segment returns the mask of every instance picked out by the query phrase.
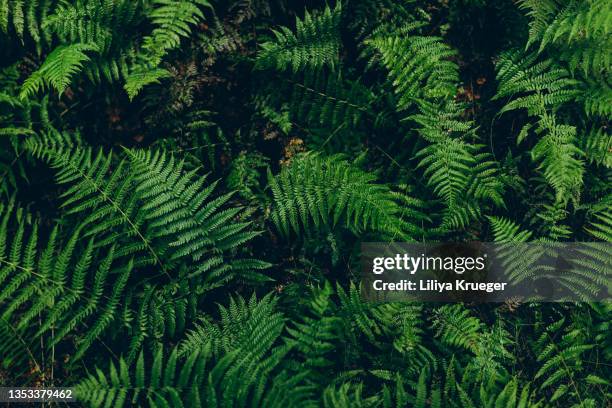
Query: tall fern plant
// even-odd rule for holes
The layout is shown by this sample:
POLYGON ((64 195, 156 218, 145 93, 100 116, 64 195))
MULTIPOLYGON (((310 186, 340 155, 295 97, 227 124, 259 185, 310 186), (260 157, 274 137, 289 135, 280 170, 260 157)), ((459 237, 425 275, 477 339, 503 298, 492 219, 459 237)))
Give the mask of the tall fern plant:
POLYGON ((46 161, 58 170, 57 181, 70 187, 63 193, 63 206, 69 214, 79 215, 89 227, 87 234, 101 236, 107 244, 122 238, 126 240, 118 256, 134 257, 137 265, 153 264, 171 279, 170 271, 182 263, 189 263, 189 278, 195 278, 201 291, 214 287, 234 278, 260 280, 265 278, 255 270, 266 268, 266 263, 246 258, 231 261, 234 249, 256 236, 257 232, 249 230, 249 223, 236 219, 242 209, 238 207, 221 208, 229 203, 232 193, 228 193, 215 198, 211 196, 217 182, 207 183, 206 176, 198 177, 197 169, 184 170, 185 163, 162 151, 140 151, 124 150, 126 156, 117 158, 113 152, 95 151, 88 147, 75 147, 58 145, 48 138, 32 138, 27 141, 26 148, 31 154, 46 161))
POLYGON ((55 226, 50 233, 41 234, 39 224, 22 209, 17 208, 13 201, 3 207, 0 228, 0 303, 2 307, 2 333, 11 333, 17 342, 1 343, 7 354, 9 347, 19 347, 13 359, 6 361, 6 368, 22 370, 31 365, 40 376, 46 369, 33 350, 42 344, 44 360, 53 366, 56 347, 71 350, 71 358, 64 363, 72 364, 87 355, 91 346, 103 338, 112 338, 126 330, 131 339, 125 350, 129 362, 136 357, 149 337, 155 350, 163 337, 171 337, 186 329, 186 317, 195 314, 204 293, 232 280, 255 283, 269 279, 258 271, 269 267, 267 263, 240 255, 240 246, 257 235, 248 224, 237 219, 242 209, 228 205, 231 193, 211 198, 216 183, 207 183, 206 177, 197 177, 198 169, 184 171, 184 163, 161 151, 155 153, 126 150, 123 155, 98 151, 86 146, 66 143, 64 139, 48 137, 29 139, 23 146, 28 153, 47 162, 57 170, 57 183, 66 187, 62 197, 62 212, 77 225, 72 231, 55 226), (160 315, 160 309, 170 314, 160 315))
POLYGON ((16 377, 25 382, 29 381, 28 376, 38 377, 55 364, 54 357, 57 348, 69 347, 72 356, 68 362, 72 363, 84 355, 100 334, 104 332, 115 318, 115 314, 133 270, 133 262, 115 263, 115 245, 105 248, 96 248, 94 238, 82 238, 83 226, 78 226, 64 238, 59 226, 55 226, 49 234, 41 233, 39 223, 11 201, 2 210, 2 221, 0 227, 0 302, 2 306, 2 332, 15 341, 2 341, 2 353, 14 357, 4 361, 4 368, 13 371, 16 377))
POLYGON ((366 40, 366 44, 370 49, 370 64, 380 63, 388 72, 389 80, 395 89, 397 110, 409 121, 416 123, 418 134, 430 144, 419 151, 416 156, 420 159, 419 166, 423 168, 428 184, 443 201, 445 206, 441 228, 446 231, 461 228, 482 217, 482 209, 488 202, 495 207, 504 207, 503 192, 504 186, 497 177, 498 169, 489 154, 482 152, 482 145, 468 143, 466 138, 475 136, 472 124, 462 119, 463 107, 454 100, 459 76, 457 64, 449 59, 456 53, 438 38, 433 36, 407 35, 423 26, 416 23, 405 27, 403 36, 382 34, 366 40))
POLYGON ((145 86, 158 82, 171 74, 160 65, 168 53, 179 47, 182 40, 190 36, 193 26, 204 20, 204 10, 212 8, 207 0, 155 0, 149 3, 144 1, 80 0, 73 3, 45 1, 41 2, 33 1, 29 6, 25 25, 23 1, 5 0, 0 3, 0 28, 9 33, 8 22, 12 20, 18 35, 23 36, 25 29, 39 45, 44 34, 47 43, 60 42, 46 57, 38 70, 34 71, 24 84, 21 93, 21 98, 29 98, 47 85, 60 94, 82 73, 95 82, 99 82, 104 79, 111 83, 122 81, 130 99, 136 97, 145 86), (141 27, 144 20, 154 27, 148 35, 141 36, 129 27, 141 27))

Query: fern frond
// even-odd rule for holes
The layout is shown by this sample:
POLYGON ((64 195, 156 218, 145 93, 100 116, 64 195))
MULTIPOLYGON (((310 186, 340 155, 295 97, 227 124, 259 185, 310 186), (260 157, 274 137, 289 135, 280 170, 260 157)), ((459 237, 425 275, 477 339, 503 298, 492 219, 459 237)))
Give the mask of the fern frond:
MULTIPOLYGON (((79 243, 83 227, 77 227, 65 242, 60 239, 57 225, 52 231, 46 241, 40 239, 38 224, 30 222, 21 209, 13 210, 11 202, 3 211, 0 229, 0 302, 2 309, 0 319, 14 334, 26 349, 44 344, 43 354, 48 355, 61 342, 65 348, 69 343, 68 339, 76 340, 76 350, 70 362, 78 360, 109 326, 115 318, 119 299, 123 296, 124 285, 131 272, 131 264, 117 269, 113 268, 114 247, 107 251, 96 251, 93 239, 88 239, 83 247, 79 243), (94 281, 92 292, 86 289, 86 282, 94 281), (13 236, 9 246, 6 237, 10 232, 13 236), (105 295, 109 287, 111 295, 105 295)), ((17 375, 24 367, 13 367, 17 375)), ((31 364, 38 364, 30 354, 31 364)))
POLYGON ((185 340, 180 344, 179 349, 181 355, 188 355, 204 347, 210 348, 213 355, 219 356, 223 354, 241 349, 245 352, 253 353, 253 356, 261 356, 279 337, 285 325, 283 315, 276 310, 278 299, 269 294, 258 300, 254 293, 248 302, 242 297, 235 298, 231 297, 229 307, 218 306, 221 320, 218 324, 206 319, 202 319, 193 330, 188 333, 185 340))
POLYGON ((323 126, 327 129, 335 129, 341 126, 352 128, 358 127, 365 118, 370 115, 369 104, 373 103, 374 95, 370 90, 358 82, 349 81, 342 78, 341 73, 305 72, 303 82, 292 82, 293 88, 289 105, 291 114, 300 122, 308 124, 315 128, 323 126))
POLYGON ((0 0, 0 30, 6 34, 10 34, 12 29, 22 41, 26 38, 26 33, 36 44, 39 48, 43 39, 49 42, 50 36, 44 27, 44 23, 51 8, 52 2, 48 0, 0 0))
POLYGON ((340 45, 340 38, 339 27, 342 11, 341 1, 337 1, 333 10, 326 6, 322 13, 314 15, 306 11, 303 19, 296 18, 296 26, 295 33, 285 26, 273 31, 275 39, 261 44, 261 49, 257 56, 256 65, 257 69, 273 69, 284 71, 290 68, 294 73, 309 68, 315 70, 328 66, 332 68, 337 64, 340 45))
POLYGON ((145 86, 152 84, 156 84, 160 83, 160 80, 171 76, 167 70, 162 68, 149 68, 145 66, 139 66, 126 76, 124 88, 131 100, 135 98, 145 86))
POLYGON ((90 148, 55 145, 47 139, 39 140, 34 138, 27 141, 26 147, 34 156, 47 161, 58 170, 58 183, 71 185, 63 195, 63 206, 69 214, 85 214, 84 225, 90 225, 88 233, 101 235, 101 244, 121 240, 123 244, 117 256, 135 257, 137 266, 157 264, 168 277, 170 267, 186 257, 191 260, 189 279, 197 278, 201 283, 202 290, 234 278, 261 280, 267 278, 255 271, 268 267, 267 263, 247 258, 230 260, 232 251, 259 233, 248 230, 249 223, 233 220, 240 212, 240 208, 224 208, 231 197, 231 193, 212 199, 211 195, 217 183, 206 185, 206 177, 198 177, 195 171, 184 172, 183 163, 162 152, 124 150, 129 158, 115 161, 112 153, 95 152, 90 148))
POLYGON ((87 213, 82 225, 89 226, 88 235, 99 234, 103 242, 111 242, 121 237, 121 232, 113 231, 116 226, 127 225, 127 237, 133 237, 139 241, 138 245, 123 245, 117 256, 134 256, 138 251, 145 250, 146 256, 137 260, 136 265, 156 263, 163 269, 162 257, 163 251, 151 245, 152 237, 148 235, 142 227, 143 219, 137 208, 137 197, 131 194, 133 179, 127 162, 121 161, 109 176, 114 157, 112 154, 106 154, 101 150, 95 152, 92 148, 75 147, 51 137, 41 138, 31 138, 25 143, 25 147, 33 156, 46 161, 53 167, 58 169, 57 180, 59 184, 67 184, 72 186, 61 195, 64 200, 62 207, 70 214, 87 213))
POLYGON ((587 115, 594 117, 598 116, 608 118, 612 116, 612 87, 604 80, 599 79, 597 80, 588 80, 584 83, 581 98, 584 105, 584 109, 587 115))
POLYGON ((580 66, 586 75, 600 75, 610 69, 610 52, 612 48, 612 42, 609 35, 610 29, 609 19, 612 14, 612 8, 608 2, 602 1, 588 1, 582 2, 576 1, 564 2, 528 0, 522 0, 518 2, 520 8, 527 10, 527 14, 531 17, 528 46, 539 43, 538 52, 556 46, 561 49, 561 58, 569 63, 570 69, 575 70, 580 66))
POLYGON ((454 136, 460 137, 464 135, 470 135, 474 131, 472 122, 463 120, 461 117, 465 107, 453 100, 445 100, 441 102, 424 100, 416 100, 419 110, 418 112, 408 116, 404 119, 412 121, 419 125, 418 132, 424 139, 430 142, 439 142, 454 136))
POLYGON ((150 350, 156 351, 163 347, 163 343, 171 339, 175 339, 184 334, 188 322, 196 317, 196 311, 199 295, 189 290, 189 283, 186 279, 179 282, 155 286, 146 284, 143 291, 134 294, 133 301, 125 305, 128 314, 134 313, 134 319, 124 319, 131 325, 128 334, 130 339, 126 361, 131 364, 145 345, 150 350))
POLYGON ((392 79, 396 94, 398 95, 397 106, 400 111, 408 108, 418 99, 432 99, 453 97, 456 93, 456 87, 459 80, 457 64, 449 59, 455 55, 455 51, 442 42, 440 38, 431 36, 405 36, 401 37, 375 37, 365 42, 372 47, 381 55, 382 63, 389 72, 392 79))
POLYGON ((92 44, 74 43, 76 44, 58 46, 54 51, 49 54, 43 64, 37 71, 33 72, 23 85, 20 94, 20 99, 26 99, 47 86, 51 86, 61 95, 70 84, 73 76, 83 68, 85 62, 89 61, 90 57, 84 52, 97 52, 98 48, 92 44))
POLYGON ((213 8, 207 0, 153 0, 147 17, 155 27, 150 35, 146 36, 142 41, 142 50, 134 56, 135 62, 126 78, 124 88, 132 100, 145 86, 154 83, 159 83, 160 79, 169 77, 170 73, 165 69, 159 67, 162 60, 171 50, 179 47, 181 39, 188 37, 191 33, 192 27, 204 19, 203 8, 213 8))
POLYGON ((436 330, 436 334, 444 343, 454 347, 461 347, 476 352, 478 341, 482 327, 482 324, 479 319, 470 315, 470 311, 460 304, 454 304, 441 307, 436 310, 433 325, 436 330))
MULTIPOLYGON (((582 359, 582 355, 594 347, 594 344, 584 344, 582 339, 576 339, 581 334, 577 329, 568 333, 558 340, 551 336, 556 330, 557 325, 550 325, 543 334, 539 346, 540 353, 536 361, 543 363, 533 378, 538 379, 545 375, 547 376, 542 383, 541 388, 544 388, 558 385, 561 381, 575 382, 574 377, 581 371, 580 367, 582 359), (573 338, 578 341, 572 341, 573 338)), ((569 392, 568 388, 562 385, 558 389, 555 397, 560 398, 559 394, 569 392)))
POLYGON ((412 31, 412 27, 420 27, 426 25, 417 19, 424 17, 425 13, 423 9, 415 7, 414 0, 399 3, 393 0, 370 0, 353 4, 348 11, 350 13, 349 26, 356 34, 356 37, 360 43, 363 39, 383 34, 396 34, 401 35, 412 31))
POLYGON ((569 72, 555 64, 550 58, 537 63, 538 57, 535 53, 524 56, 519 50, 502 53, 496 65, 499 84, 495 99, 514 97, 514 100, 509 102, 500 110, 499 114, 517 109, 526 109, 530 115, 541 114, 544 110, 558 107, 575 99, 579 94, 578 81, 570 77, 569 72))
MULTIPOLYGON (((268 178, 274 198, 274 206, 270 217, 282 234, 288 236, 293 232, 297 234, 304 230, 308 232, 320 228, 333 228, 338 225, 342 225, 346 228, 357 233, 368 230, 379 232, 391 236, 406 236, 405 231, 411 230, 410 223, 402 218, 402 210, 388 187, 375 183, 375 176, 360 169, 344 160, 339 156, 323 157, 316 154, 303 154, 292 159, 291 163, 276 176, 269 173, 268 178)), ((408 218, 412 211, 408 210, 408 218)))
POLYGON ((568 125, 557 124, 555 117, 545 113, 540 117, 539 126, 546 133, 538 142, 531 151, 532 158, 536 161, 540 161, 546 179, 555 190, 557 202, 567 202, 571 197, 575 200, 579 199, 584 169, 584 163, 581 159, 584 153, 576 146, 576 128, 568 125))
MULTIPOLYGON (((564 69, 555 67, 551 59, 536 63, 537 56, 533 54, 521 59, 519 52, 509 52, 501 56, 497 67, 500 84, 495 98, 516 97, 504 106, 500 113, 521 108, 527 109, 529 115, 538 116, 536 131, 541 138, 531 151, 532 159, 539 162, 545 178, 554 189, 557 202, 566 203, 571 199, 578 201, 585 165, 581 159, 584 154, 577 146, 576 127, 558 123, 554 111, 565 103, 574 99, 579 95, 578 81, 571 79, 564 69)), ((520 133, 519 142, 525 138, 531 125, 527 124, 520 133)))
MULTIPOLYGON (((387 69, 397 96, 397 110, 404 111, 416 106, 417 112, 405 117, 404 121, 412 121, 419 125, 418 133, 432 144, 420 150, 415 157, 420 160, 418 166, 425 168, 425 175, 435 194, 443 199, 446 207, 442 227, 443 231, 464 227, 481 216, 481 201, 489 201, 498 206, 504 206, 502 194, 504 186, 496 177, 498 170, 496 164, 489 160, 489 155, 477 152, 481 146, 467 144, 462 138, 475 133, 472 123, 463 119, 465 107, 455 100, 459 78, 458 64, 451 59, 456 53, 438 37, 405 35, 374 37, 366 42, 382 56, 382 64, 387 69)), ((408 33, 419 27, 419 24, 411 24, 406 28, 408 33)))
POLYGON ((428 178, 428 184, 431 185, 435 193, 442 197, 447 203, 449 208, 456 206, 460 196, 465 190, 468 184, 471 169, 475 164, 474 157, 471 152, 472 147, 461 140, 448 138, 443 141, 426 147, 418 152, 417 157, 421 159, 419 166, 425 168, 425 174, 428 178))
POLYGON ((589 234, 598 239, 605 242, 612 242, 612 212, 607 210, 603 210, 593 214, 591 221, 587 225, 585 229, 589 234))
POLYGON ((229 202, 232 192, 210 200, 211 195, 217 183, 205 185, 206 177, 196 177, 196 171, 185 172, 183 168, 184 162, 176 160, 162 151, 135 151, 125 150, 130 159, 135 175, 135 190, 145 203, 140 210, 148 221, 157 238, 167 240, 171 251, 171 260, 175 261, 181 258, 188 257, 194 263, 190 277, 200 277, 212 285, 216 285, 234 278, 260 280, 268 278, 254 271, 268 267, 268 263, 250 259, 240 259, 232 261, 225 255, 259 234, 248 229, 250 223, 238 221, 234 218, 241 212, 240 208, 221 209, 229 202))
POLYGON ((346 292, 339 284, 336 289, 340 303, 340 314, 346 323, 351 327, 357 329, 357 333, 363 333, 369 340, 373 342, 376 336, 382 332, 379 324, 372 316, 373 305, 363 300, 360 293, 360 288, 352 282, 346 292))
POLYGON ((295 344, 294 348, 304 357, 304 365, 313 369, 313 375, 318 368, 330 366, 334 363, 331 360, 332 354, 336 348, 335 343, 341 339, 340 329, 342 325, 341 318, 335 315, 335 305, 330 298, 333 293, 332 286, 327 280, 322 288, 312 287, 311 290, 312 297, 308 305, 308 314, 304 314, 299 322, 294 322, 292 326, 286 328, 290 336, 289 341, 295 344))
POLYGON ((512 242, 527 242, 530 238, 533 232, 525 230, 521 231, 519 226, 509 219, 501 217, 489 216, 487 217, 490 222, 495 242, 505 243, 512 242))
POLYGON ((277 299, 269 295, 258 301, 254 294, 248 302, 241 297, 230 299, 229 308, 220 307, 221 322, 218 324, 204 320, 190 333, 180 347, 181 355, 193 355, 195 350, 210 350, 213 356, 219 356, 219 360, 210 372, 206 392, 207 406, 243 406, 247 405, 252 406, 281 406, 285 403, 308 404, 312 397, 311 388, 302 383, 307 372, 303 372, 292 377, 289 373, 279 368, 280 363, 290 350, 292 345, 275 346, 285 326, 283 315, 276 310, 277 299), (295 395, 284 395, 291 386, 297 387, 295 395), (264 394, 266 383, 270 392, 264 394))
POLYGON ((167 51, 178 47, 182 38, 188 37, 191 32, 191 26, 200 22, 204 17, 203 8, 210 8, 212 7, 207 0, 153 0, 151 10, 147 17, 155 27, 150 36, 145 37, 143 41, 143 48, 147 54, 147 59, 153 66, 157 66, 167 51))
POLYGON ((594 127, 586 135, 579 139, 579 145, 585 156, 588 161, 608 168, 612 168, 612 136, 607 129, 594 127))
POLYGON ((107 54, 116 42, 125 41, 115 33, 132 24, 135 24, 140 14, 141 3, 137 1, 81 0, 71 3, 59 3, 53 13, 47 16, 44 21, 43 28, 53 31, 63 43, 73 43, 94 44, 101 54, 107 54))
POLYGON ((341 408, 356 407, 361 407, 365 406, 365 399, 363 395, 363 383, 343 382, 344 383, 336 384, 332 383, 323 390, 322 401, 322 406, 326 408, 343 407, 341 408))
POLYGON ((151 364, 147 366, 143 353, 140 354, 134 370, 131 373, 127 363, 122 357, 117 365, 111 361, 108 374, 96 368, 96 374, 92 374, 75 386, 75 394, 77 399, 89 406, 96 407, 112 406, 119 408, 133 404, 153 406, 175 407, 179 408, 193 406, 199 406, 202 399, 199 391, 205 383, 205 377, 200 372, 204 367, 209 357, 205 351, 193 353, 187 359, 179 360, 178 353, 175 348, 166 359, 163 354, 163 350, 159 350, 153 357, 151 364))

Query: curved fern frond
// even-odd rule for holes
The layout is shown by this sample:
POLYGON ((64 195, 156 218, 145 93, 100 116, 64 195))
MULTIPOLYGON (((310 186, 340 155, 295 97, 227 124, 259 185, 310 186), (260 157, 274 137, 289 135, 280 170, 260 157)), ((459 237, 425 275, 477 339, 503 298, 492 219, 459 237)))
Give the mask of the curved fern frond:
POLYGON ((122 232, 112 231, 116 226, 127 225, 127 236, 137 238, 138 244, 126 244, 118 252, 117 256, 134 256, 138 251, 145 250, 148 255, 143 258, 138 258, 137 265, 156 263, 165 271, 165 267, 162 261, 163 249, 153 248, 152 238, 142 226, 144 219, 137 206, 137 197, 132 194, 133 176, 125 160, 119 162, 111 173, 110 169, 115 163, 113 153, 106 154, 100 149, 97 153, 90 148, 75 147, 57 142, 56 138, 49 137, 42 139, 32 138, 25 142, 26 149, 34 156, 47 162, 54 168, 58 169, 57 180, 59 184, 68 184, 72 186, 62 194, 63 202, 62 207, 70 214, 87 213, 82 225, 89 226, 88 235, 98 234, 103 236, 103 242, 111 242, 120 238, 122 232))
POLYGON ((170 72, 162 68, 150 68, 147 66, 136 66, 126 77, 126 81, 124 85, 124 88, 131 100, 135 98, 145 86, 152 84, 156 84, 160 83, 160 80, 171 76, 170 72))
POLYGON ((435 312, 433 326, 436 330, 436 334, 441 340, 444 343, 454 347, 461 347, 476 352, 479 338, 482 328, 482 322, 477 318, 470 315, 470 311, 460 304, 453 304, 438 308, 435 312))
POLYGON ((151 10, 147 17, 155 27, 150 35, 143 40, 143 49, 147 52, 149 61, 154 65, 158 64, 161 58, 167 50, 173 49, 179 46, 181 39, 187 37, 191 32, 191 26, 198 23, 205 17, 202 8, 213 8, 207 0, 153 0, 151 10))
POLYGON ((268 178, 274 198, 274 205, 272 209, 271 218, 281 233, 288 236, 293 232, 297 234, 304 230, 308 232, 318 228, 333 228, 339 224, 356 233, 369 230, 382 233, 389 236, 408 237, 407 232, 416 231, 416 227, 410 225, 411 209, 402 210, 391 190, 386 186, 375 183, 376 177, 343 160, 340 156, 323 157, 317 154, 303 154, 292 159, 291 163, 275 176, 269 173, 268 178))
POLYGON ((401 37, 375 37, 365 42, 372 47, 381 55, 382 63, 388 71, 393 81, 393 85, 398 96, 397 104, 398 110, 404 110, 411 106, 416 99, 433 99, 451 97, 456 93, 459 80, 457 64, 449 59, 455 55, 455 51, 442 42, 440 38, 431 36, 407 36, 401 37))
POLYGON ((521 231, 519 226, 509 219, 501 217, 490 216, 487 217, 490 222, 495 242, 505 243, 512 242, 528 242, 533 232, 525 230, 521 231))
POLYGON ((580 94, 578 86, 580 82, 570 77, 569 72, 555 64, 550 58, 537 63, 538 57, 535 53, 524 56, 519 50, 506 52, 501 54, 496 65, 499 84, 495 99, 514 97, 514 100, 509 102, 500 110, 499 114, 517 109, 526 109, 530 115, 541 114, 544 110, 560 106, 575 99, 580 94))
POLYGON ((129 74, 125 76, 124 88, 128 94, 130 100, 134 99, 145 86, 154 83, 159 83, 160 79, 170 77, 170 72, 158 66, 169 51, 178 47, 182 39, 190 35, 193 25, 197 24, 204 19, 203 8, 213 8, 207 0, 153 0, 151 9, 146 16, 155 27, 150 35, 146 36, 142 42, 142 51, 137 53, 134 57, 135 62, 130 68, 129 74))
MULTIPOLYGON (((79 243, 82 233, 82 226, 75 229, 65 242, 60 239, 57 225, 51 232, 46 242, 40 239, 38 224, 31 221, 21 209, 14 209, 12 202, 3 211, 0 229, 0 304, 2 308, 0 319, 26 349, 43 344, 43 354, 48 356, 58 344, 63 343, 65 348, 73 340, 75 351, 69 362, 77 361, 109 326, 116 317, 116 311, 132 269, 130 262, 119 268, 112 266, 115 259, 114 247, 101 251, 96 250, 93 239, 87 239, 83 246, 79 243), (7 245, 7 234, 12 234, 11 242, 7 245), (93 281, 93 287, 85 286, 93 281)), ((29 358, 32 365, 40 364, 30 354, 29 358)), ((14 366, 16 373, 28 366, 14 366)))
POLYGON ((135 190, 143 204, 140 210, 158 239, 166 239, 171 250, 170 260, 175 261, 188 256, 192 264, 190 277, 200 277, 210 285, 217 285, 234 278, 258 280, 267 280, 266 277, 254 271, 269 267, 268 263, 250 259, 239 259, 232 261, 228 256, 233 250, 259 234, 248 229, 250 223, 235 220, 241 211, 238 207, 223 209, 233 194, 231 192, 213 199, 211 195, 217 182, 206 185, 206 177, 197 177, 197 170, 183 171, 184 161, 179 161, 162 151, 132 151, 126 149, 135 175, 135 190))
POLYGON ((608 168, 612 168, 612 136, 607 129, 594 127, 586 135, 579 139, 579 145, 585 156, 588 161, 608 168))
POLYGON ((70 84, 73 76, 83 68, 85 62, 91 59, 85 52, 99 52, 97 46, 90 44, 77 43, 75 44, 58 46, 54 51, 49 54, 40 68, 29 76, 23 84, 20 94, 20 99, 26 99, 47 86, 51 86, 61 95, 70 84))
POLYGON ((47 16, 44 21, 44 28, 49 30, 56 34, 63 43, 73 43, 94 44, 101 54, 106 54, 117 43, 125 40, 115 33, 136 22, 140 15, 141 2, 136 1, 78 0, 73 3, 64 2, 58 4, 53 13, 47 16))
POLYGON ((45 29, 44 24, 54 1, 46 0, 31 0, 27 1, 21 0, 0 0, 0 30, 6 34, 11 33, 11 27, 23 42, 26 34, 36 43, 38 48, 43 40, 49 41, 50 37, 50 33, 45 29))
POLYGON ((333 67, 337 64, 340 45, 340 38, 339 27, 342 11, 341 1, 337 1, 335 6, 332 10, 327 5, 322 13, 314 15, 306 10, 303 21, 296 17, 296 28, 294 34, 289 28, 285 27, 273 31, 276 40, 262 43, 257 57, 256 64, 257 69, 276 69, 283 72, 289 68, 294 72, 300 71, 307 67, 315 70, 325 66, 333 67))
POLYGON ((190 260, 188 279, 199 278, 202 290, 234 278, 257 280, 268 279, 256 271, 267 267, 268 263, 246 258, 232 260, 235 249, 259 233, 248 230, 249 223, 235 221, 241 208, 225 208, 232 193, 212 199, 211 195, 217 183, 206 184, 206 177, 197 177, 197 171, 184 171, 182 162, 162 152, 124 150, 130 160, 115 160, 112 153, 94 152, 89 148, 54 145, 52 140, 32 138, 24 145, 33 155, 47 161, 58 170, 58 183, 71 185, 62 196, 67 214, 85 214, 84 223, 90 226, 87 235, 97 234, 102 237, 100 244, 121 240, 123 244, 116 255, 135 257, 136 265, 157 264, 169 278, 169 268, 186 258, 190 260))
POLYGON ((527 11, 528 16, 531 17, 528 43, 527 48, 532 44, 538 44, 538 52, 555 46, 561 49, 561 58, 569 63, 570 69, 575 70, 580 67, 586 75, 590 74, 597 75, 605 74, 610 68, 610 56, 612 49, 612 41, 610 37, 610 24, 609 19, 612 12, 612 6, 607 1, 577 1, 559 2, 547 0, 519 0, 519 7, 527 11))
POLYGON ((131 374, 128 365, 122 357, 119 361, 119 367, 111 361, 108 375, 99 369, 75 386, 75 394, 77 399, 91 407, 99 407, 112 406, 118 408, 131 404, 152 406, 177 407, 202 406, 202 398, 200 391, 205 383, 206 377, 200 372, 204 369, 209 357, 205 351, 194 353, 184 360, 179 360, 177 350, 174 348, 167 359, 164 358, 163 349, 154 354, 150 367, 145 364, 144 353, 139 355, 134 371, 131 374))

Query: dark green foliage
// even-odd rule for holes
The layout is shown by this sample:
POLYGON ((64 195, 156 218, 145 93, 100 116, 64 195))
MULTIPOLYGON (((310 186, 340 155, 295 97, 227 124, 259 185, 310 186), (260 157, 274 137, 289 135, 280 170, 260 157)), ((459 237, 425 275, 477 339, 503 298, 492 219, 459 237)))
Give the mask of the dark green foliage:
POLYGON ((409 231, 418 229, 409 223, 416 210, 402 209, 399 204, 398 193, 392 192, 388 187, 374 183, 375 177, 336 156, 325 158, 315 155, 307 154, 296 156, 278 176, 269 175, 268 179, 274 198, 271 218, 282 234, 288 236, 293 232, 298 234, 302 231, 317 230, 333 228, 339 224, 356 233, 369 230, 376 231, 396 239, 410 239, 409 231))
POLYGON ((612 309, 608 303, 433 303, 367 302, 362 295, 360 244, 367 241, 498 242, 514 283, 551 272, 539 263, 545 243, 591 241, 556 283, 587 299, 598 285, 609 285, 610 272, 599 266, 611 258, 599 241, 612 242, 612 162, 610 57, 612 3, 602 0, 362 0, 294 2, 285 0, 0 0, 0 387, 74 387, 78 405, 100 407, 355 407, 486 408, 608 407, 611 399, 612 309), (543 246, 522 247, 533 240, 543 246))
POLYGON ((261 44, 262 49, 257 56, 256 67, 260 69, 272 68, 283 71, 290 67, 293 73, 307 68, 315 70, 325 66, 333 67, 337 65, 340 43, 339 23, 341 18, 342 8, 339 0, 333 10, 327 6, 322 13, 314 15, 306 11, 303 19, 296 18, 295 33, 286 27, 280 27, 280 30, 274 30, 275 41, 265 42, 261 44))
MULTIPOLYGON (((183 171, 184 163, 160 151, 137 151, 125 150, 126 158, 120 160, 110 173, 113 162, 113 153, 94 152, 91 148, 57 146, 56 141, 30 139, 26 147, 33 155, 46 160, 59 171, 57 178, 59 184, 71 184, 70 188, 62 194, 63 204, 67 214, 88 213, 83 222, 88 228, 87 235, 103 235, 106 244, 121 240, 123 233, 133 242, 122 245, 118 256, 136 256, 137 265, 154 264, 168 275, 168 268, 181 258, 187 257, 193 261, 188 277, 198 277, 200 291, 241 275, 241 271, 266 268, 266 263, 254 260, 242 259, 233 263, 223 257, 223 252, 229 251, 254 237, 258 233, 247 230, 248 222, 226 223, 239 214, 240 208, 220 209, 228 201, 232 192, 212 199, 211 194, 216 186, 217 182, 207 183, 206 177, 196 178, 196 171, 183 171), (139 252, 145 252, 141 259, 139 252)), ((260 275, 250 273, 251 279, 258 279, 260 275)))
POLYGON ((185 362, 177 363, 177 352, 175 348, 171 353, 167 361, 163 361, 163 350, 154 355, 151 366, 146 367, 143 353, 141 353, 136 364, 134 373, 129 373, 127 363, 121 358, 118 369, 115 364, 111 363, 108 378, 103 372, 98 370, 97 376, 91 376, 76 387, 75 391, 79 398, 91 406, 98 407, 106 406, 121 407, 131 404, 155 406, 169 406, 176 407, 197 406, 201 404, 201 400, 198 389, 203 383, 203 378, 197 374, 204 366, 206 362, 206 354, 200 356, 199 352, 194 353, 185 362))
POLYGON ((382 63, 388 70, 398 97, 398 108, 402 110, 407 109, 415 100, 424 99, 434 99, 455 95, 456 85, 459 81, 457 65, 448 59, 456 54, 452 49, 438 38, 431 36, 408 36, 409 30, 403 30, 402 35, 392 36, 375 36, 365 43, 380 52, 382 63))
POLYGON ((99 50, 94 45, 79 43, 69 45, 60 46, 55 49, 48 57, 40 68, 36 71, 24 82, 20 95, 20 99, 25 99, 48 86, 52 87, 61 94, 71 82, 71 77, 83 67, 83 62, 90 60, 85 52, 90 51, 94 52, 99 50))
POLYGON ((305 72, 303 82, 291 81, 292 89, 292 99, 290 105, 290 111, 297 120, 313 127, 323 126, 327 128, 337 129, 343 127, 350 129, 358 128, 365 120, 375 120, 368 108, 374 101, 374 94, 358 82, 345 80, 339 72, 326 74, 322 70, 314 74, 305 72))
POLYGON ((612 45, 609 34, 610 30, 609 16, 612 8, 608 2, 592 1, 579 2, 575 1, 550 1, 520 0, 520 7, 526 10, 531 19, 528 46, 534 44, 540 53, 548 47, 556 47, 559 51, 560 59, 567 61, 572 71, 582 69, 585 74, 604 75, 610 67, 610 52, 612 45))
POLYGON ((586 227, 588 232, 595 237, 603 241, 608 242, 612 242, 612 214, 609 210, 603 210, 600 212, 593 214, 593 219, 588 227, 586 227))
MULTIPOLYGON (((102 250, 95 249, 93 238, 82 238, 83 225, 78 225, 65 242, 58 242, 59 228, 55 225, 48 237, 40 237, 38 222, 19 208, 15 209, 12 200, 3 210, 0 232, 0 248, 2 267, 0 271, 0 300, 5 305, 1 319, 6 330, 19 340, 18 347, 27 350, 26 354, 16 353, 20 358, 6 361, 5 369, 13 370, 17 379, 29 369, 37 372, 45 369, 31 351, 31 347, 38 347, 39 341, 43 346, 43 356, 52 351, 60 343, 75 335, 75 331, 79 331, 78 339, 73 346, 73 359, 78 360, 115 318, 115 312, 133 267, 131 260, 123 266, 113 267, 115 246, 102 250)), ((2 353, 10 353, 7 348, 2 353)))
MULTIPOLYGON (((55 36, 60 43, 46 58, 42 65, 25 83, 21 92, 21 97, 27 97, 40 89, 43 84, 50 83, 60 94, 71 83, 74 75, 84 70, 91 79, 99 82, 103 75, 109 82, 125 79, 125 90, 130 98, 134 98, 144 86, 155 83, 170 75, 160 64, 169 51, 178 47, 182 39, 189 36, 193 25, 204 19, 204 8, 212 7, 206 0, 182 1, 169 0, 143 1, 81 0, 72 3, 60 2, 51 10, 52 0, 30 2, 27 28, 32 38, 37 42, 41 40, 41 29, 50 44, 55 36), (131 26, 138 26, 144 20, 154 27, 149 35, 139 36, 128 30, 131 26), (99 58, 90 58, 82 51, 97 51, 99 58)), ((12 18, 17 36, 24 37, 24 5, 22 1, 4 0, 0 5, 0 21, 3 31, 8 32, 8 21, 12 18)))
POLYGON ((4 34, 13 31, 23 41, 24 37, 29 37, 36 42, 49 38, 48 33, 44 26, 48 15, 51 11, 53 0, 35 0, 31 1, 15 0, 2 0, 0 3, 0 29, 4 34))

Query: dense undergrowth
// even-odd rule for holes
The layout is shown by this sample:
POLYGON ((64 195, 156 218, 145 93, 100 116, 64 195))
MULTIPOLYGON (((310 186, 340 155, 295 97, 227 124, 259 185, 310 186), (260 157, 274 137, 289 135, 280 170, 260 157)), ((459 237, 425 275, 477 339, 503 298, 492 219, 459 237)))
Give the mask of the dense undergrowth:
POLYGON ((379 304, 364 302, 359 295, 359 243, 367 241, 612 241, 612 164, 610 67, 612 3, 604 0, 358 0, 301 2, 290 0, 0 0, 0 386, 73 386, 83 406, 440 407, 610 407, 612 340, 610 304, 379 304))

